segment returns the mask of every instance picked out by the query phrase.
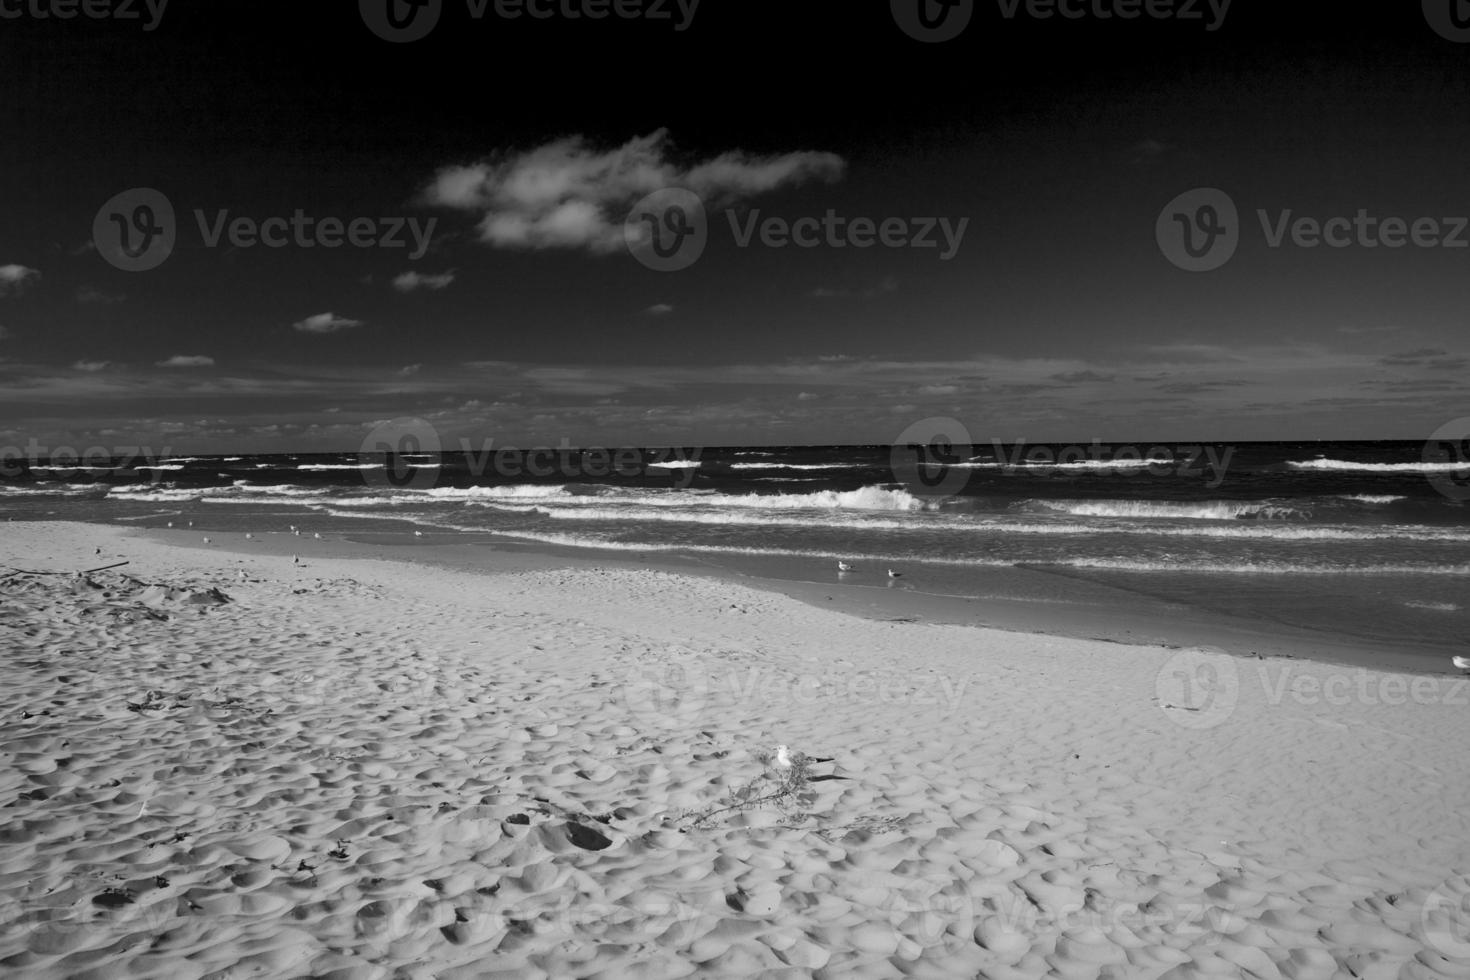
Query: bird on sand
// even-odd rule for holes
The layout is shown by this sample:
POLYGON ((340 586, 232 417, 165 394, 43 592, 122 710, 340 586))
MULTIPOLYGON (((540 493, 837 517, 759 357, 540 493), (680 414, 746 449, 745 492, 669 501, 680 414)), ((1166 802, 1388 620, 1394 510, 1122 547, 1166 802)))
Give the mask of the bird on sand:
POLYGON ((102 549, 99 547, 95 547, 94 554, 100 556, 102 553, 102 549))
POLYGON ((890 568, 887 572, 888 577, 892 579, 902 578, 902 573, 896 571, 890 568))
POLYGON ((295 533, 298 529, 296 525, 288 525, 291 532, 295 533))
POLYGON ((203 537, 203 543, 207 545, 211 543, 211 538, 207 536, 203 537))
POLYGON ((775 763, 778 768, 789 769, 801 762, 818 763, 834 762, 832 757, 823 758, 806 756, 803 752, 792 753, 787 745, 781 744, 776 747, 775 763))
POLYGON ((293 565, 300 565, 300 561, 298 556, 292 556, 293 565))
POLYGON ((170 521, 171 522, 167 522, 167 527, 169 528, 173 528, 174 526, 174 522, 170 521))
POLYGON ((423 537, 424 533, 418 530, 414 530, 414 537, 423 537))
POLYGON ((837 565, 839 572, 849 572, 853 570, 854 566, 846 561, 839 561, 837 565))
POLYGON ((1451 658, 1454 666, 1463 671, 1470 672, 1470 657, 1455 656, 1451 658))
POLYGON ((319 532, 317 532, 313 534, 314 539, 321 540, 322 536, 319 532))
POLYGON ((253 540, 253 533, 248 532, 243 536, 248 540, 253 540))

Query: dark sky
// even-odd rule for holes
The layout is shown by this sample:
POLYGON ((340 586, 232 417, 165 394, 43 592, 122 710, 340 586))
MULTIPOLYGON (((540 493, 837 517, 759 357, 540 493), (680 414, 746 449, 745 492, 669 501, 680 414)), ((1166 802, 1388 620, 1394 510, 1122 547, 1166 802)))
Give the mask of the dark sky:
MULTIPOLYGON (((1108 17, 1143 2, 1104 0, 1060 4, 1080 17, 1036 17, 1007 0, 978 3, 959 37, 927 44, 908 36, 888 2, 700 0, 690 17, 674 0, 620 1, 667 17, 571 19, 600 0, 524 0, 552 16, 509 18, 447 0, 426 38, 395 44, 374 34, 356 0, 171 0, 156 19, 143 0, 127 4, 138 19, 41 16, 66 0, 0 0, 0 442, 169 448, 189 452, 355 450, 375 422, 404 415, 429 419, 448 442, 655 444, 887 443, 924 417, 960 418, 979 441, 1422 438, 1466 409, 1466 320, 1470 290, 1470 45, 1441 36, 1418 3, 1377 12, 1324 4, 1157 2, 1192 17, 1108 17), (706 209, 708 243, 696 262, 674 272, 649 269, 625 247, 624 220, 646 194, 664 185, 695 190, 706 209), (1194 188, 1218 188, 1238 212, 1223 237, 1236 251, 1210 272, 1181 269, 1155 235, 1165 205, 1194 188), (155 235, 136 272, 114 266, 118 241, 94 241, 94 223, 134 222, 138 188, 153 188, 174 210, 172 251, 155 235), (800 246, 739 245, 737 229, 828 216, 888 225, 892 244, 857 248, 846 222, 800 246), (288 219, 311 218, 304 242, 208 241, 218 221, 288 219), (1338 219, 1339 247, 1270 240, 1286 218, 1338 219), (324 220, 359 221, 362 244, 325 248, 316 237, 324 220), (1395 248, 1391 219, 1434 219, 1395 248)), ((1204 219, 1199 198, 1163 214, 1165 230, 1204 219)))

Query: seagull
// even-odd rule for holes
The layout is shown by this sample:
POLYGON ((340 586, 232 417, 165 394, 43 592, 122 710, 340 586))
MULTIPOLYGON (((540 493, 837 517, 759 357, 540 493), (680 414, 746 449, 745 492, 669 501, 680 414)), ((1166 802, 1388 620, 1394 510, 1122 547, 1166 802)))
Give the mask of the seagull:
POLYGON ((776 755, 775 760, 777 767, 784 769, 788 769, 792 767, 793 761, 790 755, 788 745, 781 744, 776 747, 776 755))
POLYGON ((314 539, 321 540, 322 536, 319 532, 317 532, 313 534, 314 539))
POLYGON ((293 527, 292 530, 293 535, 300 537, 300 531, 297 529, 293 527))
POLYGON ((1455 656, 1451 658, 1454 666, 1463 671, 1470 672, 1470 657, 1455 656))
POLYGON ((94 553, 99 556, 102 554, 102 550, 100 547, 96 547, 94 553))
POLYGON ((849 572, 853 570, 854 566, 851 564, 844 561, 839 561, 837 565, 839 572, 849 572))
POLYGON ((243 581, 247 581, 247 573, 242 569, 238 571, 237 576, 238 580, 243 581))
POLYGON ((167 527, 169 528, 173 528, 175 523, 171 521, 167 523, 167 527))
POLYGON ((203 543, 207 545, 211 543, 211 538, 207 536, 203 537, 203 543))
POLYGON ((418 530, 414 530, 414 537, 423 537, 424 533, 418 530))
POLYGON ((890 568, 887 572, 887 574, 890 579, 894 579, 901 578, 902 574, 890 568))
POLYGON ((293 555, 292 557, 293 565, 300 565, 300 561, 298 556, 293 555))
POLYGON ((246 540, 253 540, 253 533, 248 532, 244 535, 246 540))
POLYGON ((289 529, 294 533, 298 530, 296 525, 289 525, 289 529))
POLYGON ((192 528, 194 526, 194 522, 189 520, 188 525, 188 526, 192 528))

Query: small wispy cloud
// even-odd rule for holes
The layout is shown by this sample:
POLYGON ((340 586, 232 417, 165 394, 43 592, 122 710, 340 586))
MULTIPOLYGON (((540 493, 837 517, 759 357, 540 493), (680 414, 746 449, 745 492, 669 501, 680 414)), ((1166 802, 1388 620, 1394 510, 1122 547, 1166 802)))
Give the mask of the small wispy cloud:
POLYGON ((675 308, 671 305, 666 303, 659 303, 648 307, 642 313, 652 316, 665 316, 673 312, 675 308))
POLYGON ((215 362, 213 358, 205 355, 177 355, 165 360, 156 362, 156 366, 167 368, 184 368, 213 366, 215 362))
POLYGON ((126 298, 124 294, 108 292, 88 285, 83 285, 77 291, 75 296, 78 303, 92 305, 114 305, 124 302, 126 298))
POLYGON ((422 364, 415 364, 405 365, 397 372, 399 376, 406 377, 410 377, 419 373, 422 368, 422 364))
POLYGON ((362 325, 363 321, 337 316, 333 313, 329 312, 310 316, 291 325, 299 332, 318 334, 327 334, 357 327, 362 325))
POLYGON ((623 246, 623 223, 627 210, 640 198, 663 188, 686 188, 711 206, 727 205, 811 179, 836 180, 844 173, 846 162, 836 154, 804 151, 758 157, 736 149, 688 166, 675 162, 668 130, 661 129, 612 149, 596 150, 583 136, 569 136, 520 153, 502 153, 478 163, 440 168, 422 195, 429 205, 481 214, 477 230, 481 241, 494 247, 512 249, 582 249, 607 254, 623 246))
POLYGON ((109 367, 111 362, 107 361, 79 360, 72 365, 74 370, 90 373, 95 373, 104 370, 109 367))
POLYGON ((27 285, 42 276, 38 270, 18 264, 0 265, 0 296, 20 291, 27 285))
POLYGON ((404 272, 393 279, 393 288, 400 292, 410 292, 421 290, 439 291, 445 289, 455 281, 455 272, 451 270, 443 273, 433 274, 423 274, 416 271, 404 272))

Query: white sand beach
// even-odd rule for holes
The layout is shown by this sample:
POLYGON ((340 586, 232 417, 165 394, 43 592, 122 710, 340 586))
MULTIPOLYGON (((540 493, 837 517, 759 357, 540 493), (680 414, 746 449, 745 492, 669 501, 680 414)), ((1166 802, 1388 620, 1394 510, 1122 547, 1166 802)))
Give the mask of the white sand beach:
POLYGON ((0 743, 0 972, 14 977, 651 978, 705 977, 1470 978, 1470 688, 1458 671, 1414 676, 1291 659, 1237 659, 1209 649, 1164 649, 919 622, 871 622, 717 579, 591 567, 453 571, 400 561, 317 557, 288 533, 222 534, 177 548, 116 527, 16 522, 0 529, 0 566, 56 573, 129 562, 85 577, 0 571, 0 682, 7 693, 0 743), (761 759, 780 743, 817 761, 793 773, 761 759))

